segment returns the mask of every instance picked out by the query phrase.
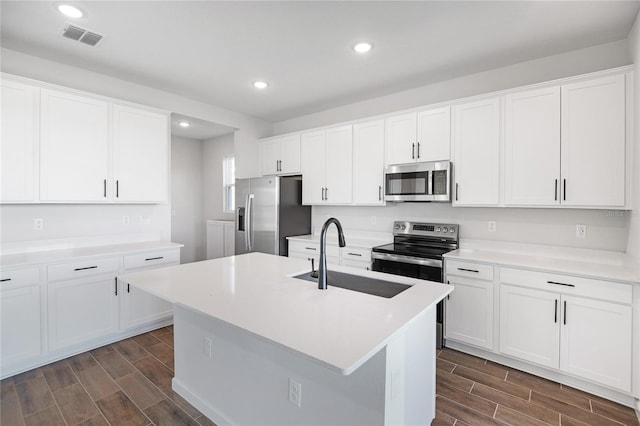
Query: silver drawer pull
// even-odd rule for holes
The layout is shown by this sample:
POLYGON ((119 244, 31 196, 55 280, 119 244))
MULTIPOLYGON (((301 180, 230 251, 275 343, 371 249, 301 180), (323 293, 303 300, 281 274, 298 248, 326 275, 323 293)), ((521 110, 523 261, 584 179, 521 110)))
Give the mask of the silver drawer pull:
POLYGON ((353 253, 349 252, 348 255, 356 256, 360 257, 363 255, 358 253, 353 253))
POLYGON ((456 268, 461 271, 471 272, 475 273, 479 273, 479 270, 476 270, 464 268, 458 268, 460 267, 456 268))
POLYGON ((161 257, 146 258, 145 261, 159 260, 164 258, 162 257, 164 256, 159 256, 161 257))
POLYGON ((317 250, 316 248, 312 247, 305 247, 305 249, 310 250, 315 250, 313 251, 317 250))
POLYGON ((79 268, 75 268, 74 271, 79 271, 92 269, 96 269, 99 267, 97 266, 91 266, 89 267, 79 268))
POLYGON ((552 281, 547 281, 548 284, 558 285, 570 287, 575 287, 575 285, 574 284, 570 284, 558 282, 552 281))
POLYGON ((1 279, 0 282, 4 282, 11 281, 11 278, 4 278, 6 279, 1 279))

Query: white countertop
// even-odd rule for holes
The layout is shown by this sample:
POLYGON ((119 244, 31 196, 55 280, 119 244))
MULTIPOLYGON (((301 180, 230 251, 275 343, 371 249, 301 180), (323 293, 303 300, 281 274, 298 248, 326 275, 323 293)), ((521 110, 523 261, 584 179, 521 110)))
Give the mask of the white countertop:
POLYGON ((391 338, 421 313, 442 299, 453 290, 451 286, 420 280, 337 266, 333 266, 328 269, 408 284, 413 286, 390 299, 330 286, 327 290, 318 290, 316 283, 290 277, 308 271, 308 265, 305 261, 260 253, 241 255, 122 275, 119 279, 171 302, 183 305, 197 312, 223 321, 301 354, 345 375, 350 374, 385 346, 391 338))
MULTIPOLYGON (((369 249, 381 245, 393 242, 393 237, 367 238, 359 236, 353 237, 349 235, 345 235, 345 241, 347 246, 352 247, 359 247, 369 249)), ((310 235, 290 236, 286 238, 289 240, 307 242, 314 242, 319 243, 320 236, 316 234, 310 235)), ((330 230, 327 236, 327 245, 338 245, 337 232, 330 230)))
POLYGON ((135 242, 106 245, 86 246, 58 249, 34 251, 27 251, 20 253, 8 254, 0 256, 0 266, 4 268, 13 267, 27 266, 90 257, 120 255, 146 251, 167 249, 179 247, 183 247, 183 244, 176 243, 165 241, 144 241, 142 242, 135 242))
POLYGON ((472 261, 494 264, 500 266, 524 268, 566 274, 588 278, 604 279, 614 281, 632 283, 636 284, 640 283, 640 264, 634 259, 622 253, 605 253, 595 250, 566 249, 556 252, 550 250, 545 253, 534 249, 530 250, 530 254, 523 252, 518 248, 509 252, 507 248, 489 249, 478 248, 476 243, 476 247, 463 248, 444 254, 445 259, 472 261))

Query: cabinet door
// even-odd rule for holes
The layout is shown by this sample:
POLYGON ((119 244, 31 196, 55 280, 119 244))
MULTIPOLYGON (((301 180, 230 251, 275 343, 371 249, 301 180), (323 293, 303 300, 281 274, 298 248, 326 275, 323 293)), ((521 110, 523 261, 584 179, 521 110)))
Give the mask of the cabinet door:
POLYGON ((118 331, 118 298, 114 276, 102 276, 48 283, 48 300, 49 342, 50 350, 56 350, 82 343, 105 336, 118 331))
POLYGON ((558 294, 502 284, 500 294, 500 352, 509 355, 552 368, 559 368, 559 344, 560 298, 558 294))
POLYGON ((451 125, 451 116, 450 107, 441 108, 419 112, 417 116, 417 140, 418 146, 416 150, 416 155, 417 161, 438 161, 450 159, 451 125))
POLYGON ((40 178, 40 198, 44 201, 77 202, 88 202, 107 201, 106 182, 108 175, 109 154, 108 149, 108 104, 102 101, 66 93, 42 89, 41 94, 40 178))
POLYGON ((36 197, 36 179, 35 170, 37 150, 38 132, 38 103, 39 89, 31 86, 2 79, 0 93, 1 97, 0 118, 1 123, 0 156, 0 202, 17 202, 34 201, 36 197))
POLYGON ((264 141, 259 144, 261 167, 261 173, 263 176, 268 175, 274 175, 278 174, 278 167, 280 159, 280 154, 281 144, 279 139, 264 141))
POLYGON ((505 181, 505 205, 556 205, 560 203, 560 87, 542 89, 506 95, 505 181))
POLYGON ((631 391, 632 363, 632 308, 628 306, 563 295, 561 338, 560 368, 569 373, 613 387, 626 392, 631 391))
POLYGON ((326 156, 325 131, 319 131, 302 134, 301 139, 301 171, 303 175, 303 204, 324 204, 324 199, 325 178, 326 162, 326 156))
POLYGON ((353 151, 352 147, 353 135, 353 129, 351 125, 326 130, 326 178, 325 202, 328 204, 348 204, 352 203, 353 197, 353 151))
POLYGON ((499 149, 500 123, 500 101, 498 97, 456 106, 454 106, 455 121, 454 126, 454 161, 455 183, 454 205, 497 205, 499 201, 499 179, 500 157, 499 149))
POLYGON ((447 283, 453 285, 455 289, 446 300, 445 338, 467 343, 488 349, 493 349, 493 282, 448 275, 447 283))
POLYGON ((354 189, 353 200, 354 204, 377 205, 383 205, 384 174, 384 120, 353 125, 353 169, 354 189))
MULTIPOLYGON (((148 293, 131 286, 127 283, 122 283, 123 305, 123 325, 125 329, 133 328, 171 317, 173 314, 173 304, 148 293)), ((141 268, 136 271, 141 271, 141 268)))
POLYGON ((40 355, 42 346, 41 341, 41 289, 40 284, 19 285, 7 285, 3 284, 0 288, 0 312, 1 316, 0 329, 0 358, 4 371, 8 365, 19 362, 28 358, 40 355))
POLYGON ((280 174, 287 174, 300 173, 301 163, 300 135, 291 135, 293 136, 288 136, 281 139, 280 164, 280 174))
POLYGON ((562 86, 562 163, 561 167, 563 192, 562 197, 562 204, 573 206, 624 206, 625 202, 625 87, 624 74, 562 86))
POLYGON ((113 124, 114 158, 116 186, 114 190, 114 201, 131 202, 165 202, 168 198, 168 187, 169 145, 168 120, 166 115, 118 105, 113 105, 113 124))
POLYGON ((412 113, 388 118, 385 122, 386 135, 385 142, 385 163, 386 165, 416 162, 416 141, 417 117, 416 113, 412 113))

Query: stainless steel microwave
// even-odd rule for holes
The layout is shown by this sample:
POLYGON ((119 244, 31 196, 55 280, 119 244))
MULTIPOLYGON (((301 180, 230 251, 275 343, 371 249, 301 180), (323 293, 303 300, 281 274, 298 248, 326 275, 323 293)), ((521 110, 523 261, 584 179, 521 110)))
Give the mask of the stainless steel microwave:
POLYGON ((385 168, 385 201, 394 201, 451 202, 451 161, 437 161, 435 162, 428 162, 394 165, 385 168))

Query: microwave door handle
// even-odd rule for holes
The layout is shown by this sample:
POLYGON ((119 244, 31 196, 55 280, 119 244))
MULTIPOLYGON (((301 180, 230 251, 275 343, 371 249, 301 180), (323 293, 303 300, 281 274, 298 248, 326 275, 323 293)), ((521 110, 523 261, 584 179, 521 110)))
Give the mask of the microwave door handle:
POLYGON ((431 170, 428 171, 427 188, 427 195, 433 195, 434 193, 433 182, 434 176, 434 172, 431 170))

